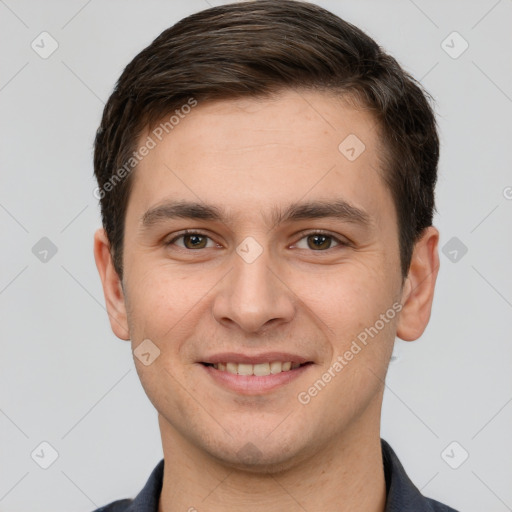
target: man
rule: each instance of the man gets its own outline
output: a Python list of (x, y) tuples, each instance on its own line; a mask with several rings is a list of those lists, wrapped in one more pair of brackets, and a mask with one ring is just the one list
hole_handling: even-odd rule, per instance
[(161, 34), (127, 66), (105, 108), (96, 140), (94, 161), (104, 229), (97, 230), (93, 247), (112, 328), (120, 339), (131, 340), (135, 364), (145, 391), (158, 412), (164, 456), (135, 500), (120, 500), (98, 510), (134, 512), (216, 511), (449, 511), (453, 509), (422, 496), (407, 476), (391, 447), (380, 436), (380, 418), (385, 376), (396, 336), (409, 341), (419, 338), (428, 323), (438, 269), (438, 231), (432, 225), (439, 145), (434, 114), (420, 86), (360, 30), (316, 5), (288, 0), (262, 0), (216, 7), (189, 16)]

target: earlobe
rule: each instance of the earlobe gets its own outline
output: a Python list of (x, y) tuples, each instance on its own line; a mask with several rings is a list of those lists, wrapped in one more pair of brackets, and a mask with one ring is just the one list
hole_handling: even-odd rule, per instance
[(402, 292), (402, 308), (397, 325), (397, 336), (405, 341), (413, 341), (420, 337), (424, 331), (430, 318), (435, 286), (439, 268), (439, 257), (438, 250), (439, 232), (435, 227), (431, 226), (424, 230), (422, 237), (415, 244), (408, 275), (405, 281)]
[(104, 229), (100, 228), (95, 232), (94, 239), (94, 255), (96, 264), (102, 283), (106, 306), (112, 330), (117, 337), (123, 340), (129, 340), (130, 338), (126, 310), (125, 298), (119, 277), (114, 267), (110, 252), (110, 245)]

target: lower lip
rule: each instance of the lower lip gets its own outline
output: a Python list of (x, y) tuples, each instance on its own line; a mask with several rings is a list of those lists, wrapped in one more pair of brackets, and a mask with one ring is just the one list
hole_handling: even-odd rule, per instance
[(233, 374), (226, 371), (218, 370), (211, 366), (201, 365), (215, 381), (227, 388), (241, 394), (254, 395), (274, 390), (296, 379), (309, 369), (311, 363), (291, 370), (265, 376), (250, 376)]

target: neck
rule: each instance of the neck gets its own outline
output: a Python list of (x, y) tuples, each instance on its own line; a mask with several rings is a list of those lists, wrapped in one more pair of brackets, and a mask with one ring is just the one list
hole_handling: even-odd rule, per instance
[(158, 512), (196, 511), (221, 512), (239, 511), (250, 512), (305, 511), (321, 510), (327, 512), (384, 512), (386, 500), (386, 490), (378, 423), (369, 433), (353, 427), (354, 433), (344, 432), (342, 438), (321, 448), (309, 458), (278, 472), (264, 472), (242, 471), (222, 464), (186, 441), (160, 416), (165, 464), (163, 483)]

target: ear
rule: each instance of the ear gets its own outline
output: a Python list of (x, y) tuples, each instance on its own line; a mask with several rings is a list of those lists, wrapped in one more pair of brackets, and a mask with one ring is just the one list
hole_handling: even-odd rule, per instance
[(110, 251), (110, 244), (103, 228), (99, 228), (95, 233), (94, 238), (94, 255), (96, 264), (102, 283), (106, 306), (112, 330), (117, 337), (123, 340), (128, 340), (130, 339), (124, 294), (119, 277), (114, 267)]
[(425, 229), (421, 237), (415, 244), (408, 275), (402, 289), (402, 308), (397, 325), (397, 336), (405, 341), (413, 341), (420, 337), (428, 324), (430, 317), (435, 285), (439, 268), (439, 257), (438, 250), (439, 232), (435, 227), (431, 226)]

